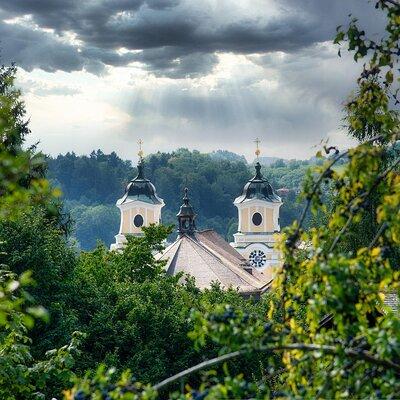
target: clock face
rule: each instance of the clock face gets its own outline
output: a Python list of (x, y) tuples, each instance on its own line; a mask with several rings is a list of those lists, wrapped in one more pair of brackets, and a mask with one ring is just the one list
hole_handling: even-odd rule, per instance
[(264, 267), (266, 264), (266, 257), (265, 253), (261, 250), (254, 250), (250, 253), (249, 257), (249, 261), (252, 266), (258, 268)]

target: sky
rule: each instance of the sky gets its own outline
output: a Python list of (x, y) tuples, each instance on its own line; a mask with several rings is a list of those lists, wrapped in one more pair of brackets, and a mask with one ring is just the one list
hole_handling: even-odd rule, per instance
[(16, 62), (19, 67), (17, 84), (22, 89), (32, 132), (28, 143), (39, 143), (39, 149), (52, 155), (74, 151), (79, 154), (89, 154), (94, 148), (107, 152), (116, 151), (122, 158), (136, 160), (138, 138), (143, 139), (145, 153), (174, 150), (181, 146), (206, 152), (222, 149), (242, 154), (250, 161), (254, 158), (254, 138), (260, 137), (262, 156), (305, 159), (315, 154), (322, 140), (345, 149), (353, 144), (343, 129), (343, 105), (354, 86), (360, 67), (345, 50), (338, 58), (338, 49), (332, 42), (337, 25), (348, 25), (350, 13), (357, 17), (371, 37), (379, 35), (383, 19), (368, 0), (63, 0), (0, 0), (0, 63)]

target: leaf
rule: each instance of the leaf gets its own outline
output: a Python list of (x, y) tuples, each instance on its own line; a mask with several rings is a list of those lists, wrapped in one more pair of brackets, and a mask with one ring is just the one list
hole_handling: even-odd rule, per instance
[(387, 72), (385, 76), (386, 83), (389, 84), (393, 83), (393, 74), (391, 70), (387, 71)]
[(376, 247), (372, 249), (371, 252), (371, 256), (373, 257), (377, 257), (379, 256), (381, 252), (381, 248), (380, 247)]
[(335, 44), (339, 44), (344, 38), (345, 37), (345, 33), (343, 31), (339, 31), (341, 32), (338, 32), (335, 38), (333, 43)]
[(49, 320), (49, 316), (47, 311), (44, 307), (40, 306), (36, 306), (38, 307), (29, 307), (27, 310), (28, 313), (34, 317), (38, 319), (42, 319), (43, 321), (48, 322)]

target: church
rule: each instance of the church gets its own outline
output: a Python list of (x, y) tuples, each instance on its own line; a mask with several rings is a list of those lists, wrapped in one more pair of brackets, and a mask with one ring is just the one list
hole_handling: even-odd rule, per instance
[[(163, 252), (156, 255), (157, 259), (165, 260), (166, 273), (172, 275), (180, 273), (194, 277), (196, 285), (201, 289), (210, 288), (214, 282), (225, 288), (233, 287), (245, 296), (258, 296), (268, 289), (274, 276), (274, 270), (280, 263), (280, 253), (275, 249), (276, 237), (280, 230), (279, 219), (279, 209), (283, 203), (261, 171), (262, 168), (258, 160), (255, 165), (255, 175), (244, 186), (242, 192), (233, 202), (238, 212), (238, 230), (234, 235), (234, 242), (228, 243), (223, 237), (213, 230), (198, 230), (196, 226), (196, 214), (190, 202), (188, 188), (184, 190), (183, 202), (177, 214), (177, 236), (175, 241), (167, 246)], [(124, 194), (116, 203), (121, 215), (119, 232), (115, 237), (116, 241), (111, 246), (111, 250), (121, 249), (126, 242), (126, 235), (142, 235), (142, 227), (161, 223), (161, 217), (164, 200), (157, 195), (155, 186), (145, 177), (143, 151), (139, 150), (138, 175), (128, 183)], [(258, 145), (256, 155), (259, 155)]]

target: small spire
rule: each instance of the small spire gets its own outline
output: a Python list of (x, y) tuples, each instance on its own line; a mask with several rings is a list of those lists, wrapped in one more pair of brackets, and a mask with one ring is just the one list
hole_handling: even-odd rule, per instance
[(144, 163), (143, 159), (139, 159), (138, 165), (137, 166), (138, 174), (136, 178), (134, 179), (145, 179), (144, 176)]
[(257, 163), (255, 165), (256, 174), (254, 178), (252, 179), (259, 179), (259, 180), (263, 179), (263, 177), (261, 173), (261, 166), (259, 162), (257, 160)]
[(258, 137), (253, 141), (256, 143), (256, 147), (255, 154), (258, 162), (259, 158), (260, 153), (261, 155), (261, 150), (260, 150), (259, 146), (261, 142), (261, 141)]
[(187, 186), (184, 190), (184, 195), (183, 199), (184, 203), (186, 206), (189, 205), (188, 190)]

